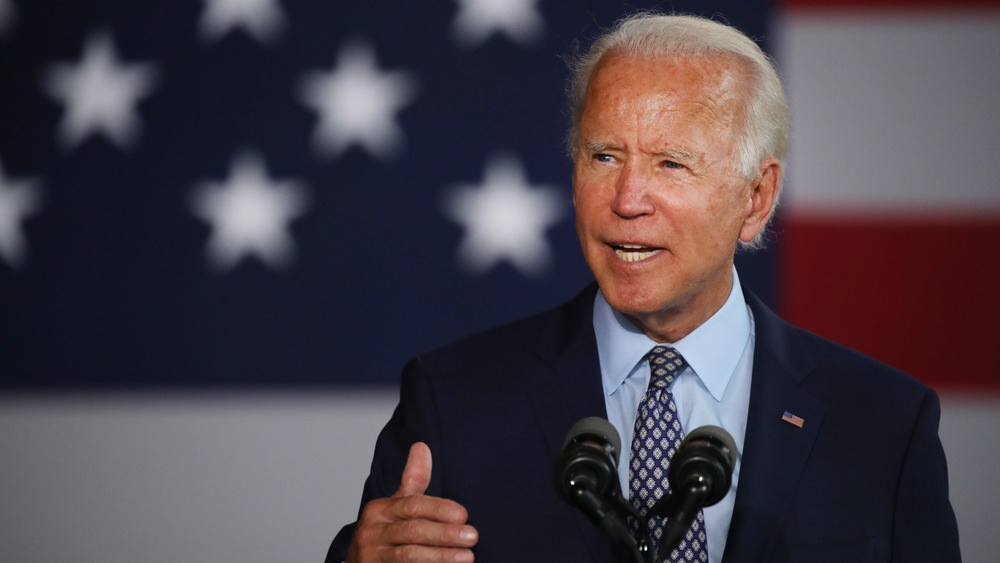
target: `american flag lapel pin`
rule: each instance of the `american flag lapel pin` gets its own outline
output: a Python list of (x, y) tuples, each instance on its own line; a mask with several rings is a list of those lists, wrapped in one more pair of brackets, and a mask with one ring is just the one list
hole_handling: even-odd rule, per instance
[(782, 420), (791, 424), (799, 428), (802, 428), (804, 423), (804, 419), (785, 410), (781, 418)]

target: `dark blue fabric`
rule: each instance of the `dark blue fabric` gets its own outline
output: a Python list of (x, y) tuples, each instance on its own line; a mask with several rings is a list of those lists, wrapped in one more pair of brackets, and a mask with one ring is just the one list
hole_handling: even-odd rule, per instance
[[(0, 389), (63, 389), (394, 385), (405, 360), (440, 343), (559, 304), (592, 278), (581, 256), (570, 207), (572, 166), (562, 143), (569, 122), (565, 93), (568, 70), (563, 58), (629, 11), (657, 8), (724, 18), (767, 46), (770, 3), (763, 0), (674, 0), (537, 2), (545, 30), (539, 40), (522, 45), (499, 33), (476, 45), (461, 46), (450, 33), (460, 7), (454, 0), (278, 1), (286, 26), (283, 34), (263, 43), (238, 26), (216, 40), (204, 40), (198, 29), (208, 2), (137, 2), (133, 0), (15, 0), (16, 18), (0, 36), (0, 165), (7, 180), (33, 179), (41, 191), (40, 208), (23, 223), (27, 255), (16, 269), (0, 256)], [(456, 259), (464, 228), (445, 214), (442, 201), (454, 186), (481, 184), (486, 162), (499, 151), (517, 158), (529, 184), (551, 186), (562, 197), (564, 215), (544, 234), (554, 257), (546, 271), (528, 276), (505, 261), (478, 275), (465, 272)], [(258, 154), (272, 179), (299, 181), (308, 197), (308, 209), (288, 226), (297, 253), (286, 269), (275, 269), (250, 255), (225, 272), (212, 271), (204, 257), (211, 226), (193, 214), (188, 201), (199, 184), (227, 180), (233, 156), (245, 149)], [(334, 69), (341, 47), (357, 39), (370, 44), (380, 71), (404, 73), (414, 81), (414, 98), (395, 115), (405, 140), (396, 158), (382, 159), (355, 145), (336, 157), (317, 153), (311, 142), (320, 116), (298, 98), (304, 76)], [(42, 79), (54, 64), (78, 64), (88, 36), (106, 31), (124, 64), (153, 64), (159, 71), (155, 88), (135, 106), (142, 130), (133, 147), (124, 149), (98, 134), (67, 150), (57, 140), (65, 107), (44, 92)], [(740, 257), (742, 279), (761, 293), (776, 287), (771, 251)]]
[[(756, 323), (754, 371), (742, 469), (724, 563), (776, 562), (959, 561), (957, 525), (948, 499), (945, 457), (936, 431), (940, 414), (937, 394), (909, 376), (782, 321), (751, 293), (744, 290)], [(379, 438), (362, 502), (392, 494), (397, 489), (410, 444), (417, 440), (429, 443), (435, 460), (429, 494), (450, 498), (464, 505), (481, 538), (476, 550), (476, 562), (543, 561), (630, 561), (581, 513), (558, 498), (552, 483), (552, 465), (565, 433), (581, 417), (606, 415), (591, 317), (596, 287), (592, 285), (566, 304), (548, 312), (465, 339), (413, 359), (404, 370), (400, 404)], [(327, 562), (338, 561), (345, 553), (354, 529), (349, 525), (334, 539)], [(780, 419), (786, 410), (805, 419), (801, 428)]]

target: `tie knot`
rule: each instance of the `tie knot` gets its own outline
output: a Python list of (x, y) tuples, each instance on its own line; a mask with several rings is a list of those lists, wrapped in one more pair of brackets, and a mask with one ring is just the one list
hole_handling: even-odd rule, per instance
[(670, 386), (674, 378), (683, 368), (686, 362), (682, 356), (676, 350), (671, 347), (665, 346), (655, 346), (647, 355), (651, 371), (650, 388), (657, 387), (661, 388)]

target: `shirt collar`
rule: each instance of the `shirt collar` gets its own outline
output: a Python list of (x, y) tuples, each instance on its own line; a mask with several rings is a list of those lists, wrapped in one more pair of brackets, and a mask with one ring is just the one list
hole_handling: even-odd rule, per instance
[[(720, 401), (743, 352), (750, 334), (751, 322), (737, 273), (733, 268), (733, 285), (729, 296), (719, 311), (682, 339), (672, 344), (681, 354), (715, 399)], [(595, 299), (593, 318), (604, 388), (607, 396), (612, 395), (637, 368), (651, 348), (658, 344), (645, 335), (622, 314), (612, 309), (599, 290)]]

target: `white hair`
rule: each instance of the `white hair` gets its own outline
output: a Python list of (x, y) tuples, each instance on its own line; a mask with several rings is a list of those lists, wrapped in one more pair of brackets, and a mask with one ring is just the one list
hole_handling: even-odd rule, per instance
[[(743, 69), (741, 110), (734, 126), (733, 166), (735, 172), (752, 183), (760, 177), (760, 163), (766, 158), (776, 158), (784, 169), (790, 135), (790, 112), (779, 77), (771, 60), (754, 41), (735, 28), (706, 18), (684, 15), (664, 15), (644, 12), (628, 16), (594, 41), (589, 50), (570, 62), (571, 76), (569, 93), (572, 119), (567, 138), (567, 147), (571, 157), (575, 159), (579, 144), (580, 125), (586, 102), (586, 90), (592, 74), (602, 57), (611, 52), (654, 58), (667, 58), (701, 56), (716, 56), (734, 59)], [(751, 241), (740, 245), (742, 249), (762, 248), (765, 229)], [(776, 194), (772, 208), (772, 215), (778, 199)]]

